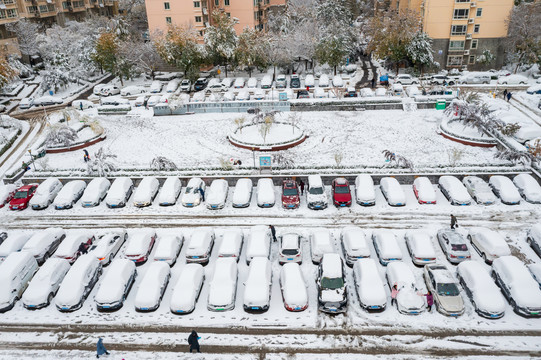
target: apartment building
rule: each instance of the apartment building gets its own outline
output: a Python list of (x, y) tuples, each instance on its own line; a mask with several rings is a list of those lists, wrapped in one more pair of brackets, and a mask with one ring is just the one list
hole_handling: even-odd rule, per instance
[[(433, 40), (433, 45), (435, 61), (439, 62), (443, 69), (462, 68), (472, 70), (476, 70), (488, 68), (499, 68), (504, 62), (504, 51), (502, 43), (507, 34), (507, 28), (506, 21), (513, 7), (514, 0), (394, 0), (390, 6), (401, 10), (408, 9), (418, 11), (422, 20), (422, 28)], [(485, 65), (477, 62), (484, 50), (488, 50), (496, 57), (494, 62)]]

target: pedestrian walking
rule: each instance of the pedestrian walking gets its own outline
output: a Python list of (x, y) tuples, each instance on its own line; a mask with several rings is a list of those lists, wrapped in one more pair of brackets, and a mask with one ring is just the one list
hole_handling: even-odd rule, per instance
[(510, 101), (512, 97), (512, 93), (510, 92), (508, 92), (507, 95), (507, 102), (509, 102)]
[(431, 312), (431, 310), (433, 303), (433, 296), (430, 290), (428, 290), (427, 294), (425, 294), (427, 302), (427, 306), (428, 312)]
[(305, 184), (302, 180), (303, 179), (299, 180), (299, 185), (301, 193), (302, 196), (304, 192)]
[(276, 233), (275, 227), (273, 225), (269, 225), (269, 228), (271, 232), (272, 236), (274, 242), (277, 242)]
[(506, 88), (503, 92), (503, 96), (504, 100), (506, 100), (508, 91)]
[(105, 347), (103, 343), (102, 337), (101, 339), (100, 337), (97, 343), (97, 353), (96, 357), (99, 358), (101, 354), (102, 355), (104, 354), (109, 355), (109, 353)]
[(453, 229), (453, 230), (457, 228), (458, 227), (457, 218), (453, 215), (451, 213), (451, 229)]
[(200, 186), (198, 190), (201, 195), (203, 203), (205, 200), (205, 192), (202, 187), (201, 188)]
[(83, 104), (81, 100), (80, 105), (80, 109), (82, 112), (83, 108)]
[(88, 151), (85, 149), (83, 150), (84, 154), (84, 161), (86, 162), (90, 161), (90, 159)]
[(374, 88), (376, 87), (376, 79), (374, 76), (371, 81), (371, 87)]
[(398, 295), (399, 291), (396, 283), (395, 283), (392, 288), (391, 291), (391, 305), (392, 307), (395, 302), (396, 304), (396, 299)]
[(188, 343), (190, 346), (190, 353), (192, 353), (192, 350), (196, 350), (199, 354), (200, 352), (200, 346), (198, 341), (200, 338), (195, 330), (192, 330), (192, 331), (188, 338)]

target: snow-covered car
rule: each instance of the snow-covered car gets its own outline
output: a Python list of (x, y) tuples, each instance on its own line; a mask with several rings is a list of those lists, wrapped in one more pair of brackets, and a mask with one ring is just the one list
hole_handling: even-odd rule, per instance
[(6, 240), (8, 236), (7, 233), (2, 231), (1, 233), (0, 231), (0, 245)]
[(187, 79), (184, 79), (180, 84), (180, 90), (183, 92), (189, 92), (191, 89), (191, 81)]
[(506, 303), (504, 298), (498, 287), (495, 284), (488, 271), (477, 261), (464, 261), (457, 266), (457, 277), (466, 294), (474, 306), (476, 311), (480, 316), (491, 319), (501, 318), (505, 314)]
[(63, 99), (59, 97), (46, 95), (47, 96), (42, 96), (34, 100), (34, 106), (47, 106), (51, 105), (62, 104), (63, 103)]
[(145, 312), (154, 311), (159, 307), (164, 294), (170, 279), (171, 273), (170, 268), (166, 263), (160, 262), (156, 262), (149, 265), (137, 290), (134, 301), (134, 304), (136, 311)]
[(319, 175), (308, 175), (308, 188), (306, 192), (307, 200), (307, 204), (308, 208), (313, 209), (323, 209), (327, 208), (328, 204), (327, 196), (323, 182)]
[(221, 84), (225, 91), (226, 91), (233, 85), (234, 81), (232, 78), (227, 78), (227, 77), (223, 79), (222, 78)]
[(396, 284), (398, 292), (396, 299), (397, 310), (402, 314), (417, 315), (423, 312), (425, 309), (424, 295), (418, 289), (413, 272), (403, 261), (389, 263), (386, 270), (386, 276), (389, 287), (391, 290)]
[(144, 177), (140, 182), (136, 189), (134, 193), (133, 202), (134, 206), (139, 207), (145, 207), (151, 205), (158, 192), (159, 186), (159, 182), (156, 177)]
[(460, 233), (453, 229), (444, 228), (437, 231), (437, 238), (442, 250), (446, 256), (449, 261), (453, 264), (457, 264), (463, 261), (471, 259), (471, 254), (463, 237)]
[(273, 181), (271, 178), (262, 178), (258, 180), (257, 187), (256, 195), (257, 199), (257, 203), (259, 207), (273, 207), (275, 203), (275, 191)]
[(135, 85), (130, 85), (132, 86), (127, 86), (123, 88), (120, 92), (120, 95), (123, 96), (129, 96), (146, 92), (146, 90), (144, 87)]
[(246, 101), (250, 99), (250, 95), (249, 91), (245, 90), (240, 90), (236, 96), (236, 100), (239, 101)]
[(180, 84), (180, 79), (174, 79), (170, 80), (166, 86), (166, 87), (165, 91), (168, 93), (172, 93), (176, 91)]
[(16, 301), (20, 299), (29, 282), (32, 278), (38, 269), (38, 264), (32, 255), (26, 252), (17, 252), (10, 254), (0, 266), (0, 313), (2, 313), (12, 309)]
[(534, 94), (541, 94), (541, 84), (537, 84), (539, 85), (534, 85), (530, 87), (526, 90), (527, 94), (533, 95)]
[(324, 88), (329, 87), (330, 85), (330, 80), (328, 75), (326, 74), (322, 74), (319, 78), (318, 85), (319, 87)]
[(81, 198), (81, 207), (91, 207), (99, 205), (101, 201), (105, 199), (107, 192), (111, 185), (110, 181), (106, 178), (102, 177), (100, 178), (96, 178), (90, 181), (85, 190)]
[(182, 269), (176, 283), (173, 288), (170, 304), (170, 309), (172, 313), (179, 314), (189, 314), (195, 309), (195, 305), (201, 291), (205, 276), (203, 267), (199, 264), (186, 264)]
[(296, 181), (290, 179), (286, 179), (282, 181), (282, 186), (281, 188), (282, 192), (281, 199), (282, 207), (288, 209), (295, 209), (299, 207), (300, 203), (300, 193), (298, 185)]
[(438, 181), (439, 187), (441, 191), (451, 204), (452, 205), (470, 205), (472, 200), (470, 195), (463, 184), (455, 176), (441, 176)]
[(124, 207), (125, 206), (133, 191), (133, 182), (130, 178), (124, 177), (120, 177), (115, 179), (108, 192), (105, 201), (107, 207), (112, 208)]
[(253, 78), (249, 78), (246, 84), (246, 87), (250, 89), (254, 89), (257, 88), (257, 84), (258, 82), (257, 78), (251, 77)]
[(304, 83), (305, 88), (310, 89), (308, 88), (313, 88), (315, 85), (315, 80), (313, 75), (311, 74), (307, 74), (309, 75), (306, 75)]
[(415, 195), (418, 200), (419, 204), (436, 204), (436, 193), (434, 188), (430, 180), (426, 177), (418, 177), (414, 180), (413, 187), (413, 191)]
[(375, 92), (375, 96), (382, 97), (387, 95), (387, 90), (384, 88), (376, 88)]
[(225, 91), (225, 86), (221, 83), (219, 79), (218, 79), (215, 78), (210, 80), (206, 89), (207, 92), (218, 92)]
[(129, 105), (129, 103), (130, 103), (128, 99), (125, 99), (119, 96), (110, 96), (112, 97), (102, 98), (100, 100), (100, 105), (105, 106), (110, 106)]
[(191, 178), (188, 183), (182, 195), (181, 201), (183, 206), (188, 207), (192, 207), (197, 206), (201, 203), (202, 199), (202, 193), (204, 193), (206, 186), (202, 179), (197, 177), (195, 178)]
[(236, 183), (232, 201), (232, 206), (236, 208), (242, 208), (250, 206), (252, 196), (253, 186), (252, 180), (248, 178), (240, 178)]
[(162, 95), (161, 95), (158, 103), (161, 104), (167, 104), (172, 95), (171, 93), (166, 93)]
[(445, 266), (437, 264), (429, 264), (424, 267), (423, 275), (428, 289), (432, 294), (434, 302), (438, 311), (447, 316), (458, 316), (463, 314), (465, 310), (464, 303), (462, 298), (456, 281), (449, 270)]
[(242, 77), (237, 77), (234, 82), (233, 87), (237, 89), (244, 88), (246, 81), (246, 79)]
[(367, 174), (361, 174), (356, 177), (355, 182), (355, 198), (357, 203), (363, 206), (371, 206), (375, 205), (375, 191), (374, 184), (373, 180), (371, 176)]
[(75, 311), (81, 308), (88, 295), (92, 290), (97, 282), (102, 271), (101, 263), (91, 253), (80, 257), (72, 266), (64, 278), (55, 297), (55, 304), (58, 310), (64, 312), (68, 312)]
[(23, 306), (28, 309), (39, 309), (48, 306), (52, 301), (59, 288), (62, 281), (70, 268), (70, 263), (64, 259), (50, 259), (39, 269), (30, 282), (22, 297)]
[(333, 87), (340, 88), (344, 87), (344, 83), (342, 77), (339, 75), (335, 75), (332, 80), (332, 85)]
[(535, 263), (527, 265), (528, 269), (533, 277), (539, 285), (541, 290), (541, 263)]
[(22, 251), (32, 254), (35, 258), (39, 265), (42, 265), (48, 258), (52, 256), (66, 235), (65, 231), (60, 228), (47, 228), (49, 229), (42, 230), (34, 234), (24, 245), (21, 250)]
[(207, 192), (206, 199), (206, 204), (207, 208), (213, 210), (225, 208), (224, 207), (227, 199), (229, 187), (227, 180), (223, 179), (216, 179), (212, 181), (212, 183)]
[(124, 252), (125, 258), (132, 261), (137, 265), (143, 264), (147, 261), (150, 254), (155, 243), (157, 237), (156, 233), (154, 229), (142, 229), (135, 232), (135, 233), (129, 236), (126, 245)]
[(356, 91), (355, 87), (347, 87), (345, 91), (343, 96), (346, 97), (356, 97), (358, 96)]
[(78, 110), (83, 110), (91, 108), (93, 108), (97, 105), (92, 102), (93, 101), (83, 100), (73, 100), (71, 104), (72, 107)]
[(374, 91), (372, 89), (368, 88), (364, 88), (360, 89), (360, 96), (363, 97), (374, 97)]
[(275, 85), (277, 89), (285, 89), (287, 86), (287, 80), (286, 75), (282, 74), (278, 74), (276, 77), (276, 80)]
[(210, 281), (208, 298), (207, 309), (211, 311), (222, 311), (233, 310), (235, 306), (238, 272), (236, 259), (230, 258), (219, 258), (215, 261), (215, 265), (212, 280)]
[(311, 256), (313, 264), (318, 264), (321, 262), (322, 258), (325, 253), (334, 253), (333, 238), (331, 233), (328, 229), (324, 228), (317, 228), (312, 231), (310, 235), (311, 249)]
[(241, 251), (243, 243), (244, 238), (242, 230), (238, 229), (229, 229), (225, 230), (222, 236), (222, 240), (218, 252), (218, 257), (231, 257), (238, 261)]
[(540, 127), (536, 125), (530, 125), (526, 124), (516, 131), (513, 135), (513, 136), (519, 143), (524, 144), (529, 141), (531, 142), (532, 140), (536, 139), (541, 138), (541, 127)]
[(305, 310), (308, 306), (308, 298), (307, 287), (299, 264), (295, 263), (287, 263), (282, 266), (280, 273), (280, 284), (285, 310), (296, 312)]
[(509, 205), (519, 205), (521, 198), (521, 196), (518, 190), (509, 177), (498, 175), (490, 176), (489, 185), (497, 196), (498, 196), (503, 203)]
[(101, 94), (101, 90), (108, 85), (104, 84), (98, 84), (94, 86), (93, 90), (93, 94), (95, 95), (99, 95)]
[(150, 93), (158, 93), (162, 90), (163, 84), (159, 81), (156, 80), (152, 82), (150, 88)]
[(254, 257), (249, 266), (247, 279), (244, 284), (245, 285), (243, 301), (243, 307), (246, 312), (264, 312), (268, 310), (270, 305), (272, 271), (269, 259), (265, 257)]
[(327, 98), (328, 96), (328, 95), (323, 88), (319, 88), (319, 87), (314, 89), (313, 97), (316, 98)]
[(384, 283), (380, 277), (376, 262), (374, 259), (365, 258), (363, 259), (359, 259), (353, 266), (353, 275), (355, 286), (360, 302), (361, 307), (368, 311), (381, 311), (385, 310), (387, 303), (387, 296), (384, 287)]
[(513, 75), (499, 77), (497, 82), (498, 84), (507, 85), (507, 84), (511, 85), (526, 84), (529, 82), (528, 78), (522, 75), (518, 74), (511, 74)]
[(261, 89), (256, 89), (253, 95), (251, 95), (250, 99), (253, 100), (264, 100), (265, 98), (265, 91)]
[(176, 261), (182, 247), (184, 237), (172, 234), (168, 234), (160, 237), (154, 255), (154, 261), (164, 262), (170, 266), (174, 265)]
[(355, 226), (346, 226), (341, 233), (341, 240), (344, 257), (345, 261), (348, 266), (353, 266), (354, 263), (360, 259), (370, 257), (370, 249), (367, 242), (365, 234), (359, 227)]
[(390, 262), (397, 261), (402, 261), (403, 255), (399, 245), (395, 234), (390, 230), (375, 230), (372, 234), (372, 240), (377, 254), (380, 262), (383, 266), (387, 266)]
[(72, 180), (65, 184), (56, 196), (53, 204), (56, 210), (67, 209), (73, 208), (75, 204), (82, 196), (86, 188), (86, 182), (82, 180)]
[(328, 313), (339, 313), (347, 311), (347, 290), (342, 259), (340, 258), (339, 254), (333, 253), (328, 253), (324, 255), (322, 260), (318, 267), (317, 277), (316, 282), (318, 290), (318, 307), (320, 311)]
[(492, 265), (492, 275), (495, 281), (514, 310), (518, 314), (525, 317), (541, 317), (541, 291), (538, 284), (534, 279), (522, 261), (513, 256), (504, 256), (496, 259)]
[(104, 266), (109, 264), (113, 258), (118, 252), (126, 240), (127, 238), (127, 234), (125, 230), (120, 231), (113, 231), (103, 235), (90, 247), (89, 252), (91, 254)]
[(18, 252), (21, 250), (24, 245), (29, 239), (31, 235), (30, 233), (22, 232), (10, 232), (9, 236), (0, 244), (0, 263), (6, 259), (11, 253)]
[(475, 176), (467, 176), (463, 178), (463, 183), (469, 194), (478, 204), (487, 205), (491, 205), (496, 202), (496, 198), (490, 187), (484, 180), (479, 177)]
[(513, 182), (520, 194), (527, 202), (537, 204), (541, 203), (541, 187), (537, 181), (532, 175), (528, 174), (520, 174), (513, 177)]
[(352, 199), (350, 187), (349, 183), (347, 179), (343, 177), (333, 179), (331, 185), (331, 192), (333, 203), (336, 207), (349, 207), (352, 203)]
[(40, 184), (37, 189), (33, 197), (29, 202), (29, 206), (34, 210), (39, 210), (47, 208), (54, 200), (56, 196), (62, 188), (61, 182), (56, 178), (48, 178)]
[(248, 265), (253, 257), (265, 257), (269, 258), (270, 254), (271, 242), (271, 231), (268, 226), (262, 225), (258, 225), (250, 228), (249, 238), (248, 239), (246, 249), (246, 260)]
[(423, 266), (427, 264), (436, 263), (436, 253), (432, 241), (431, 237), (427, 232), (415, 230), (406, 232), (405, 237), (406, 244), (410, 255), (414, 264), (419, 266)]
[(215, 234), (213, 229), (201, 228), (197, 228), (192, 234), (187, 244), (186, 249), (186, 255), (185, 253), (187, 263), (200, 263), (205, 265), (208, 264), (212, 249), (214, 245)]
[(136, 265), (132, 261), (125, 259), (115, 259), (111, 264), (108, 271), (101, 279), (95, 298), (96, 306), (98, 311), (114, 311), (122, 308), (125, 300), (134, 282), (137, 275)]
[(417, 86), (411, 85), (413, 86), (410, 86), (406, 87), (406, 94), (409, 96), (407, 97), (412, 97), (412, 98), (416, 96), (421, 95), (422, 93)]
[(12, 200), (16, 192), (17, 188), (17, 186), (13, 184), (0, 184), (0, 208), (4, 207), (4, 206)]
[[(539, 257), (541, 257), (541, 224), (534, 224), (529, 230), (526, 238), (526, 242), (529, 244)], [(3, 255), (0, 251), (0, 257)], [(13, 235), (10, 235), (10, 239), (11, 237)], [(3, 245), (0, 248), (1, 249)]]
[(53, 258), (58, 258), (67, 260), (69, 264), (73, 264), (82, 254), (80, 249), (84, 248), (86, 251), (90, 248), (95, 240), (95, 236), (89, 231), (85, 230), (76, 230), (68, 233), (65, 238), (58, 247), (56, 252), (54, 253)]
[(168, 206), (175, 205), (180, 193), (181, 189), (181, 180), (177, 177), (168, 177), (163, 184), (159, 193), (158, 198), (158, 202), (160, 206)]
[(385, 177), (380, 180), (380, 188), (382, 193), (390, 206), (406, 206), (406, 197), (404, 192), (401, 186), (396, 178), (389, 177)]
[(468, 239), (471, 243), (473, 247), (484, 260), (487, 264), (491, 264), (498, 257), (511, 255), (511, 251), (504, 237), (497, 232), (486, 228), (470, 228), (469, 230)]
[(19, 109), (27, 109), (31, 108), (34, 104), (34, 98), (32, 97), (26, 97), (28, 98), (23, 98), (19, 103)]
[(159, 95), (154, 95), (150, 97), (149, 98), (147, 102), (147, 107), (153, 107), (161, 102), (161, 96)]
[(261, 89), (270, 89), (272, 86), (272, 77), (269, 75), (264, 75), (261, 81)]
[(195, 82), (193, 87), (194, 91), (201, 91), (205, 89), (209, 83), (208, 79), (206, 78), (198, 78)]
[(301, 238), (298, 234), (294, 233), (287, 233), (280, 236), (280, 243), (278, 256), (280, 265), (290, 262), (302, 263), (302, 255)]
[(417, 84), (419, 83), (419, 79), (415, 78), (408, 74), (400, 74), (395, 77), (395, 82), (398, 84), (406, 85)]
[(491, 74), (489, 73), (477, 72), (471, 72), (466, 74), (459, 77), (457, 81), (460, 84), (489, 84), (491, 81)]
[(120, 94), (120, 90), (117, 86), (108, 84), (101, 89), (100, 94), (102, 96), (107, 96), (118, 95)]

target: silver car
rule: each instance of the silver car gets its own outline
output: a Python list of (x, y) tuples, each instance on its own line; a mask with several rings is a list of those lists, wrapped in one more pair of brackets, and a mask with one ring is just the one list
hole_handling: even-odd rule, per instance
[(458, 316), (463, 314), (465, 310), (463, 301), (456, 281), (449, 270), (445, 266), (436, 264), (430, 264), (425, 266), (423, 274), (427, 285), (427, 289), (433, 294), (434, 302), (438, 311), (443, 314), (449, 316)]
[(440, 229), (437, 234), (438, 241), (448, 260), (453, 264), (457, 264), (462, 261), (469, 260), (471, 256), (470, 252), (462, 235), (455, 230), (451, 229)]
[(487, 205), (493, 205), (496, 201), (496, 197), (487, 183), (479, 177), (475, 176), (465, 176), (462, 181), (467, 190), (470, 195), (478, 204)]

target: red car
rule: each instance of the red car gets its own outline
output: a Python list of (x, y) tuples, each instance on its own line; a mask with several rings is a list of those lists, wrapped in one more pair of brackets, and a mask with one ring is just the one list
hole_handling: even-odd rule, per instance
[(299, 194), (299, 190), (297, 184), (294, 180), (284, 180), (282, 184), (282, 206), (287, 209), (295, 209), (299, 207), (300, 199)]
[(352, 202), (352, 197), (351, 195), (349, 182), (344, 178), (337, 178), (332, 181), (332, 194), (333, 202), (335, 206), (340, 207), (351, 206)]
[(17, 187), (16, 186), (11, 184), (7, 184), (0, 188), (0, 208), (4, 207), (7, 204), (12, 200), (16, 192)]
[(10, 201), (9, 206), (10, 210), (22, 210), (28, 207), (28, 203), (35, 193), (39, 184), (30, 184), (21, 187), (15, 192), (14, 198)]

